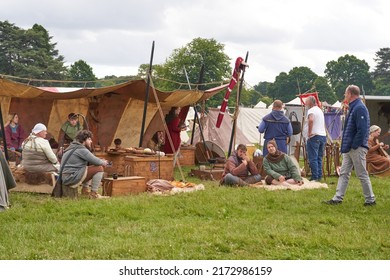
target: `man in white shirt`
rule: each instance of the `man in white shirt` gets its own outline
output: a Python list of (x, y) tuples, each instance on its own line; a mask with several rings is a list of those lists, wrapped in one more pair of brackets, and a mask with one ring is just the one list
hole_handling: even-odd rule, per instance
[(322, 161), (325, 147), (326, 143), (326, 133), (324, 115), (323, 111), (318, 107), (315, 97), (310, 96), (306, 99), (305, 104), (308, 108), (307, 119), (307, 142), (306, 142), (309, 164), (311, 171), (311, 181), (319, 181), (322, 177)]

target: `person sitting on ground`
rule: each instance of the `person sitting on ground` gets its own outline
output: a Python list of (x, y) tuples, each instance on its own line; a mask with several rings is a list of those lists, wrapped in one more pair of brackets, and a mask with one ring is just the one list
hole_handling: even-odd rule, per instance
[(160, 151), (162, 146), (163, 146), (165, 142), (164, 141), (164, 132), (162, 131), (159, 131), (155, 132), (151, 139), (149, 141), (147, 145), (147, 147), (154, 151)]
[[(62, 174), (62, 181), (63, 185), (73, 187), (82, 184), (82, 189), (81, 193), (84, 195), (89, 195), (90, 198), (102, 198), (98, 191), (101, 181), (103, 177), (104, 169), (109, 163), (107, 160), (98, 158), (91, 153), (92, 145), (92, 132), (87, 130), (83, 130), (78, 132), (74, 140), (64, 152), (62, 160), (64, 164)], [(89, 180), (91, 183), (91, 192), (89, 192), (88, 185)], [(69, 153), (74, 149), (76, 149), (73, 153)]]
[(59, 168), (59, 163), (57, 158), (50, 146), (49, 141), (45, 139), (47, 134), (47, 129), (45, 125), (41, 123), (39, 123), (34, 126), (31, 133), (28, 138), (26, 138), (22, 144), (22, 165), (25, 170), (32, 173), (41, 172), (58, 172)]
[(375, 174), (382, 173), (390, 169), (390, 159), (388, 155), (385, 150), (389, 149), (389, 145), (382, 143), (384, 142), (379, 142), (378, 138), (381, 133), (381, 128), (376, 125), (372, 125), (369, 130), (370, 134), (369, 133), (368, 145), (369, 149), (367, 153), (366, 158), (368, 169), (369, 174)]
[(261, 176), (254, 162), (246, 155), (247, 147), (243, 144), (238, 144), (237, 148), (229, 158), (225, 164), (224, 171), (220, 183), (222, 185), (229, 185), (246, 186), (250, 186), (255, 184), (261, 182)]
[(9, 115), (9, 118), (7, 123), (6, 123), (4, 128), (5, 132), (5, 137), (8, 150), (9, 149), (12, 151), (22, 152), (22, 147), (21, 147), (23, 142), (26, 137), (25, 133), (22, 127), (19, 123), (19, 118), (18, 114), (14, 113)]
[(288, 155), (278, 150), (277, 144), (274, 140), (270, 140), (267, 144), (268, 153), (265, 157), (263, 161), (263, 166), (266, 173), (265, 181), (267, 185), (277, 185), (281, 184), (284, 185), (295, 184), (302, 185), (303, 181), (299, 171), (297, 167), (292, 160)]

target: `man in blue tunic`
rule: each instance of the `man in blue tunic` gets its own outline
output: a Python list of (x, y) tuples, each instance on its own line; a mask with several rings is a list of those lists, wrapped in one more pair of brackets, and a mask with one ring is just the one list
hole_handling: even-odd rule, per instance
[(264, 116), (258, 128), (259, 133), (264, 133), (263, 155), (264, 157), (268, 154), (267, 145), (268, 141), (273, 139), (275, 140), (279, 150), (287, 154), (287, 147), (288, 141), (291, 136), (293, 131), (291, 123), (289, 119), (284, 115), (283, 108), (283, 103), (279, 100), (275, 100), (273, 104), (272, 112)]

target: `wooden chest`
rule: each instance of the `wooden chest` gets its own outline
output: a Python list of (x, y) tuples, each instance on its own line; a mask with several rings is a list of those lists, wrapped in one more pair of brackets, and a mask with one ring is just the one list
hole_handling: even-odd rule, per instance
[(170, 181), (174, 179), (173, 157), (169, 157), (165, 156), (164, 157), (152, 156), (139, 157), (135, 156), (125, 156), (125, 176), (138, 176), (145, 177), (146, 182), (152, 179), (162, 179)]
[(191, 169), (191, 171), (189, 174), (189, 176), (195, 176), (203, 180), (221, 181), (219, 180), (221, 180), (224, 169), (207, 169), (205, 170)]
[(180, 155), (179, 159), (181, 167), (182, 166), (191, 166), (195, 165), (195, 147), (193, 146), (181, 146), (180, 151)]
[(117, 179), (109, 178), (103, 178), (103, 195), (108, 196), (120, 196), (133, 194), (137, 194), (146, 191), (146, 183), (144, 177), (134, 176), (128, 177), (118, 177)]
[(247, 156), (251, 158), (250, 159), (254, 160), (253, 159), (253, 157), (255, 150), (256, 152), (256, 148), (254, 144), (246, 144), (247, 152)]
[(105, 167), (104, 171), (106, 172), (108, 176), (110, 176), (115, 173), (119, 175), (120, 176), (124, 176), (125, 172), (125, 158), (128, 154), (124, 153), (106, 152), (97, 152), (96, 151), (95, 156), (99, 158), (105, 159), (112, 162), (112, 166), (109, 166)]

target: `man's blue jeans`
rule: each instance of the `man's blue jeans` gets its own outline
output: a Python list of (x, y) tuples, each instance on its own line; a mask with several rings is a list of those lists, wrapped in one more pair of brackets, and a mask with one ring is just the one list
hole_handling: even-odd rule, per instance
[(307, 144), (307, 151), (310, 169), (311, 169), (311, 180), (320, 180), (322, 177), (322, 162), (326, 141), (326, 136), (322, 136), (316, 135), (308, 139)]

